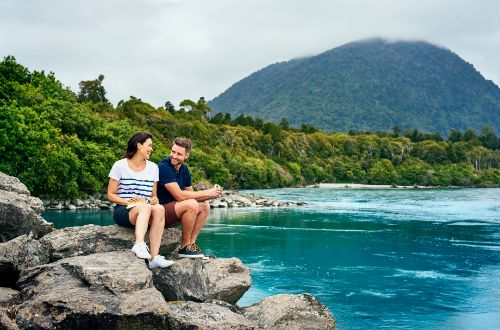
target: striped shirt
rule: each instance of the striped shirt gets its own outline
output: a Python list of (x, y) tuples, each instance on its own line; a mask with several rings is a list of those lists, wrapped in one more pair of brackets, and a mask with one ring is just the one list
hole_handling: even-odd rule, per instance
[(141, 199), (150, 200), (152, 194), (154, 183), (159, 181), (159, 175), (158, 166), (154, 163), (150, 161), (146, 161), (146, 166), (144, 170), (137, 172), (131, 169), (128, 165), (127, 159), (124, 158), (115, 162), (109, 174), (110, 178), (118, 181), (118, 190), (117, 194), (118, 196), (127, 200), (135, 196), (139, 196)]

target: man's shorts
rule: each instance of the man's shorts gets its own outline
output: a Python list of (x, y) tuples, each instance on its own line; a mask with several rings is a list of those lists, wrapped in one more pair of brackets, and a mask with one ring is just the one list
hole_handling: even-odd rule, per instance
[(173, 227), (178, 225), (181, 224), (181, 219), (176, 215), (175, 210), (175, 206), (177, 202), (178, 201), (174, 201), (163, 204), (165, 211), (165, 227)]
[(133, 227), (135, 226), (130, 222), (129, 217), (129, 213), (130, 209), (127, 209), (127, 207), (123, 205), (116, 205), (114, 209), (113, 216), (115, 223), (121, 226), (134, 228)]

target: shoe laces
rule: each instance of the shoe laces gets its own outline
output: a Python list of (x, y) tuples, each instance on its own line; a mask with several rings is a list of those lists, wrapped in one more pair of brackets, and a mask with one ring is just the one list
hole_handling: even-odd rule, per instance
[(198, 247), (196, 243), (192, 243), (191, 246), (193, 250), (193, 251), (197, 252), (201, 252), (201, 250), (199, 246)]

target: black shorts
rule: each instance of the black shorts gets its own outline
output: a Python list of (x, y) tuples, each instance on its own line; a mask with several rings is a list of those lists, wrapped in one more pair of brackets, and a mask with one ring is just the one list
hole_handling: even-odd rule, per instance
[(134, 228), (134, 225), (130, 222), (129, 217), (129, 213), (130, 209), (127, 209), (127, 207), (123, 205), (116, 205), (114, 209), (113, 216), (113, 218), (116, 224), (121, 226)]

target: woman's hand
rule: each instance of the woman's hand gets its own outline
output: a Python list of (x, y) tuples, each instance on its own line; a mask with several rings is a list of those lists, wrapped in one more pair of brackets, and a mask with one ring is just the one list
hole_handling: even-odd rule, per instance
[(128, 200), (128, 203), (137, 202), (141, 200), (142, 199), (138, 196), (136, 196), (132, 197), (132, 198)]
[(157, 204), (159, 203), (159, 199), (156, 197), (152, 197), (150, 200), (150, 204), (153, 205)]

